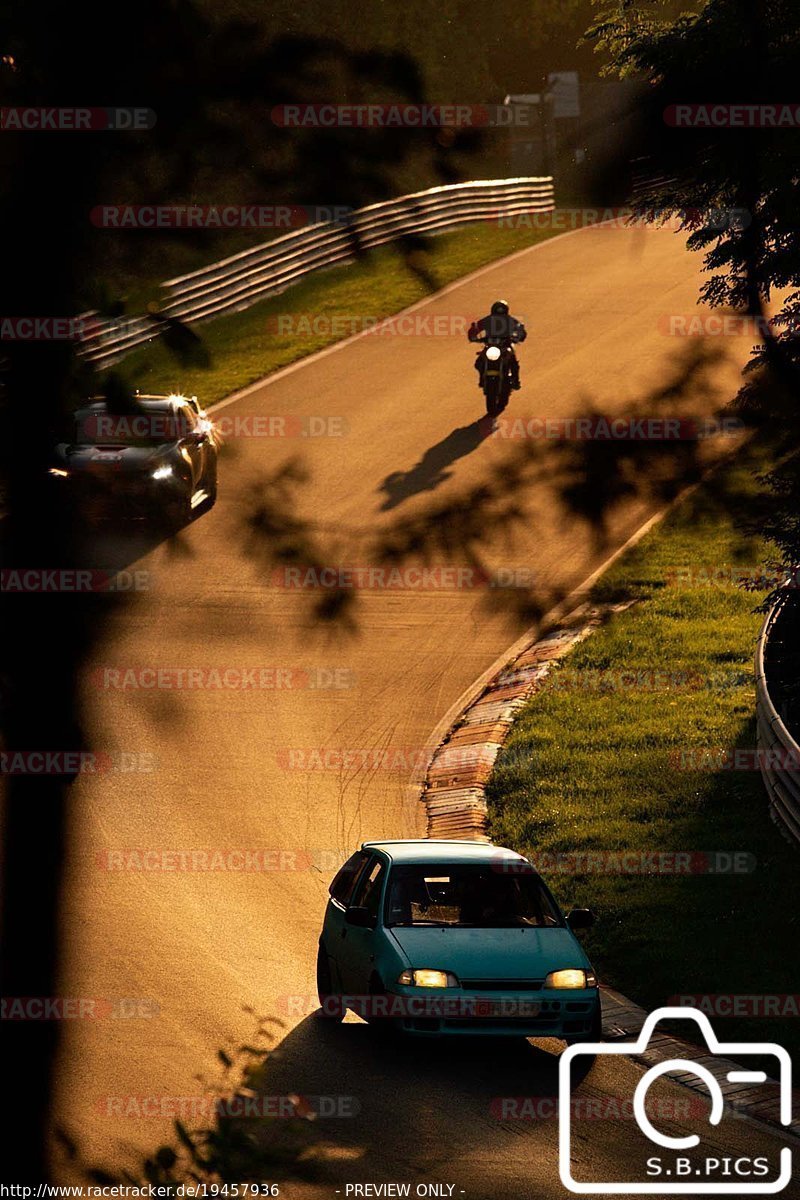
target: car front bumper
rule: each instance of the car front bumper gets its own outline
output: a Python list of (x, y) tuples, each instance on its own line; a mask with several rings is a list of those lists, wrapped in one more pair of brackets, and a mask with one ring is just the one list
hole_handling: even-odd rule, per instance
[(171, 505), (182, 499), (185, 489), (181, 480), (154, 481), (149, 472), (116, 477), (113, 481), (77, 473), (56, 483), (60, 494), (69, 503), (86, 519), (104, 521), (147, 519), (151, 520), (161, 514)]
[(552, 1037), (577, 1041), (591, 1041), (597, 1036), (600, 1014), (600, 996), (597, 988), (561, 990), (469, 994), (455, 989), (442, 989), (441, 996), (421, 995), (421, 989), (396, 989), (387, 996), (387, 1019), (402, 1032), (418, 1036), (489, 1036)]

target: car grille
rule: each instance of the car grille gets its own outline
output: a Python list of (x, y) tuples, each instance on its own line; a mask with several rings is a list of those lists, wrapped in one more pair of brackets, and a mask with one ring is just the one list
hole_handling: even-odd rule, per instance
[(441, 1022), (442, 1028), (462, 1031), (467, 1028), (485, 1032), (494, 1029), (505, 1029), (518, 1027), (544, 1034), (560, 1027), (562, 1021), (558, 1015), (553, 1016), (480, 1018), (469, 1018), (458, 1020), (445, 1020)]
[(462, 979), (461, 984), (464, 989), (474, 991), (509, 991), (513, 992), (530, 991), (540, 991), (543, 986), (543, 980), (519, 979)]

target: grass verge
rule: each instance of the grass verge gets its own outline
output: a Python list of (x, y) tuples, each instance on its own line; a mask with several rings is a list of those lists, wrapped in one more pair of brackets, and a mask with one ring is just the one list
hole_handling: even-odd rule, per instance
[[(558, 229), (504, 229), (488, 222), (479, 222), (431, 239), (426, 251), (415, 251), (410, 264), (391, 246), (379, 248), (362, 261), (315, 274), (288, 291), (260, 302), (243, 311), (193, 327), (204, 344), (190, 349), (191, 362), (185, 363), (161, 341), (129, 354), (116, 369), (133, 385), (147, 392), (179, 391), (197, 395), (207, 405), (362, 328), (364, 318), (379, 320), (395, 313), (482, 266), (555, 235)], [(279, 317), (303, 317), (286, 333), (276, 326)], [(487, 304), (496, 297), (487, 295)]]
[[(532, 855), (562, 904), (592, 906), (600, 919), (587, 937), (587, 948), (603, 979), (651, 1010), (677, 995), (781, 996), (792, 991), (800, 918), (795, 900), (799, 857), (771, 823), (759, 772), (721, 767), (724, 752), (755, 747), (753, 652), (762, 617), (753, 610), (765, 593), (745, 591), (736, 580), (758, 572), (764, 548), (736, 525), (755, 489), (754, 472), (764, 464), (753, 445), (723, 467), (607, 572), (594, 591), (597, 599), (635, 598), (639, 603), (615, 617), (556, 666), (540, 692), (521, 711), (487, 785), (492, 840)], [(774, 1040), (796, 1053), (800, 1048), (800, 1016), (712, 1019), (719, 1036), (726, 1040)], [(559, 865), (541, 856), (630, 852), (638, 864), (642, 856), (693, 852), (691, 873), (663, 873), (655, 864), (641, 874), (593, 867), (568, 858)], [(743, 854), (744, 873), (706, 874), (699, 853)]]

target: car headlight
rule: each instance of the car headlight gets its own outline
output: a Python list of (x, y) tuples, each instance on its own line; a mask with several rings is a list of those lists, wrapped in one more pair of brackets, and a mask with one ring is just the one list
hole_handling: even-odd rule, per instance
[(399, 977), (397, 982), (407, 986), (411, 985), (421, 987), (435, 988), (454, 987), (460, 986), (456, 976), (449, 972), (433, 969), (417, 969), (415, 970), (404, 970)]
[(156, 480), (163, 480), (172, 477), (173, 473), (173, 468), (168, 465), (161, 465), (152, 472), (152, 478)]
[(548, 974), (544, 982), (544, 988), (565, 989), (581, 989), (597, 986), (597, 980), (594, 972), (581, 969), (561, 969)]

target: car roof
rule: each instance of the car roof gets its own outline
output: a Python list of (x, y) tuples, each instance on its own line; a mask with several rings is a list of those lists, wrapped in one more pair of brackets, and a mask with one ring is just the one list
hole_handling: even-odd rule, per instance
[[(185, 400), (187, 404), (192, 404), (197, 403), (197, 396), (187, 396), (181, 391), (160, 392), (150, 391), (140, 391), (138, 389), (132, 393), (134, 400)], [(89, 396), (88, 400), (92, 402), (97, 402), (103, 404), (108, 402), (108, 396)]]
[(196, 404), (198, 399), (196, 395), (186, 395), (182, 393), (170, 393), (165, 395), (141, 393), (137, 391), (134, 396), (138, 400), (167, 400), (182, 401), (192, 405)]
[(454, 839), (418, 839), (416, 840), (385, 840), (365, 842), (361, 845), (363, 850), (376, 850), (383, 853), (395, 863), (422, 864), (433, 862), (463, 863), (496, 862), (499, 855), (518, 861), (526, 861), (524, 856), (515, 851), (489, 843)]
[[(167, 408), (180, 409), (184, 407), (194, 408), (186, 397), (172, 395), (168, 396), (144, 396), (138, 395), (134, 397), (132, 411), (138, 406), (147, 409), (157, 410)], [(100, 412), (104, 413), (110, 411), (107, 399), (94, 399), (90, 402), (80, 407), (76, 412), (83, 413)], [(121, 416), (127, 415), (127, 410), (122, 410), (115, 414)]]

